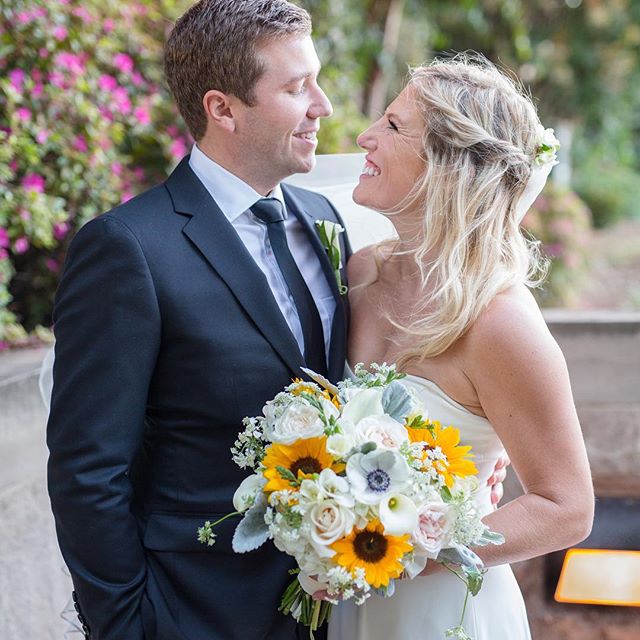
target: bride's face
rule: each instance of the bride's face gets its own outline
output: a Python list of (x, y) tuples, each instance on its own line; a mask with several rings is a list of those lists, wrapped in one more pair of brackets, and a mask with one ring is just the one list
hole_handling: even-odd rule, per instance
[(393, 209), (407, 196), (424, 170), (424, 161), (421, 156), (421, 142), (425, 124), (414, 102), (412, 87), (408, 86), (391, 104), (380, 118), (358, 137), (357, 142), (367, 152), (365, 165), (356, 188), (353, 193), (353, 198), (356, 203), (380, 211)]

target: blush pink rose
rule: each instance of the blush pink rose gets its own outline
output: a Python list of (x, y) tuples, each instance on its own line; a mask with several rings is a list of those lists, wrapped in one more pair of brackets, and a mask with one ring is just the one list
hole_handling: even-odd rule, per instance
[(418, 508), (418, 523), (412, 534), (413, 541), (417, 551), (431, 559), (435, 559), (443, 546), (447, 542), (450, 531), (455, 519), (455, 515), (452, 509), (445, 502), (431, 502), (423, 505)]

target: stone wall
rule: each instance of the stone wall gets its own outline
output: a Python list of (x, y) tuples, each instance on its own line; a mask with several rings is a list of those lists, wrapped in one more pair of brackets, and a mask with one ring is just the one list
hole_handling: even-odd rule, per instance
[[(57, 545), (46, 489), (45, 411), (38, 393), (37, 376), (44, 349), (0, 354), (0, 579), (0, 640), (17, 640), (29, 638), (40, 640), (61, 640), (68, 625), (60, 619), (60, 613), (67, 603), (71, 587)], [(545, 316), (567, 359), (575, 397), (592, 465), (596, 490), (599, 496), (640, 495), (640, 320), (640, 314), (599, 313), (592, 314), (546, 311)], [(534, 640), (629, 640), (640, 637), (635, 617), (638, 611), (612, 608), (585, 608), (554, 603), (547, 598), (544, 582), (545, 558), (514, 565), (527, 602)], [(517, 496), (519, 488), (512, 472), (506, 487), (506, 498)]]

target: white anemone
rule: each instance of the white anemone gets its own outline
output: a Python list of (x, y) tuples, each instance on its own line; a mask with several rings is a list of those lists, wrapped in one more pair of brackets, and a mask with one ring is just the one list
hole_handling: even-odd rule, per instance
[(357, 501), (371, 505), (378, 504), (383, 500), (403, 490), (408, 483), (410, 471), (405, 459), (399, 454), (393, 451), (377, 449), (367, 454), (358, 453), (353, 455), (347, 462), (346, 473), (348, 479), (351, 484), (353, 495)]
[(266, 480), (262, 474), (256, 474), (248, 477), (243, 480), (236, 490), (233, 496), (233, 504), (236, 511), (242, 513), (248, 509), (254, 504), (256, 496), (261, 491), (263, 486), (266, 484)]

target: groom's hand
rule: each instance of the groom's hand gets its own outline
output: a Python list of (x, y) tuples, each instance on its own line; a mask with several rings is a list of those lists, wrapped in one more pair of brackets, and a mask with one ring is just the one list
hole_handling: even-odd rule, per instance
[(504, 490), (503, 483), (506, 478), (507, 472), (507, 468), (510, 464), (510, 460), (507, 454), (505, 452), (496, 462), (492, 475), (487, 479), (487, 485), (491, 487), (491, 501), (492, 505), (497, 505), (503, 497)]

